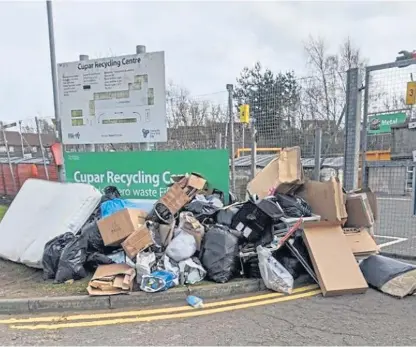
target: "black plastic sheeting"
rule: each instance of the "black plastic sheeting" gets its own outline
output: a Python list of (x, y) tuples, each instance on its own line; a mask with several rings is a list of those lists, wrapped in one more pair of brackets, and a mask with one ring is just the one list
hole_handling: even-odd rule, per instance
[(387, 257), (379, 255), (373, 255), (363, 260), (360, 264), (360, 268), (368, 284), (373, 287), (380, 289), (385, 284), (396, 277), (403, 274), (416, 269), (416, 266), (406, 263)]
[(215, 225), (208, 229), (205, 235), (200, 257), (202, 264), (207, 272), (208, 278), (218, 283), (227, 283), (239, 270), (240, 261), (238, 257), (239, 253), (239, 234), (236, 232), (231, 230), (224, 226), (219, 225)]

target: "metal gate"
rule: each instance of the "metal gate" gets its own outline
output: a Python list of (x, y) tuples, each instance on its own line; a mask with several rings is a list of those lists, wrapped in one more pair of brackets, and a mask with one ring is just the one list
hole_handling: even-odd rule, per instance
[[(375, 233), (382, 252), (387, 254), (404, 258), (416, 258), (416, 218), (414, 214), (414, 199), (416, 168), (412, 158), (412, 150), (416, 150), (416, 129), (410, 129), (408, 124), (416, 120), (416, 112), (406, 99), (409, 89), (413, 84), (408, 85), (413, 79), (413, 73), (416, 79), (416, 59), (404, 60), (398, 58), (396, 62), (366, 67), (363, 109), (362, 138), (362, 153), (361, 178), (363, 187), (369, 187), (376, 193), (379, 208), (378, 221), (375, 226)], [(390, 150), (391, 159), (383, 161), (366, 161), (366, 152), (373, 150)]]

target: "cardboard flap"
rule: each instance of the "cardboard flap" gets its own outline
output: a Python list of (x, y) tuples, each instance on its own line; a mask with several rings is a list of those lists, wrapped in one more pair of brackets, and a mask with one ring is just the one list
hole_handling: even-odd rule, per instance
[(303, 237), (322, 291), (324, 296), (331, 295), (337, 295), (349, 293), (362, 293), (366, 291), (368, 286), (357, 263), (340, 225), (336, 225), (326, 222), (320, 222), (307, 225), (305, 223), (304, 228)]
[(344, 231), (347, 241), (354, 255), (373, 254), (378, 253), (379, 249), (378, 245), (376, 243), (366, 228)]
[(301, 152), (300, 147), (296, 146), (296, 147), (285, 148), (285, 149), (281, 151), (278, 160), (279, 168), (278, 175), (278, 179), (281, 184), (292, 184), (301, 183), (303, 179), (303, 173), (301, 161)]
[(110, 277), (114, 277), (121, 274), (125, 275), (126, 274), (134, 274), (135, 270), (128, 265), (126, 264), (109, 264), (107, 265), (100, 265), (95, 272), (91, 280), (95, 280), (98, 279), (102, 281), (108, 281), (109, 276)]
[(153, 240), (150, 231), (145, 225), (141, 225), (139, 229), (134, 232), (130, 235), (123, 241), (121, 245), (123, 249), (129, 258), (133, 260), (137, 255), (141, 251), (147, 248), (153, 244)]
[(99, 265), (88, 285), (87, 290), (90, 295), (111, 295), (125, 293), (133, 289), (134, 279), (136, 274), (135, 270), (126, 264), (111, 264), (107, 265)]

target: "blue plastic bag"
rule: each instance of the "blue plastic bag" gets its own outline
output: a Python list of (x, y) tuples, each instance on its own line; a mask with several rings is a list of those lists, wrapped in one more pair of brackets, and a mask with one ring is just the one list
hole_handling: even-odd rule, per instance
[(163, 291), (167, 290), (175, 285), (175, 279), (178, 277), (173, 273), (168, 271), (161, 270), (152, 272), (150, 275), (143, 275), (140, 287), (140, 289), (146, 292), (150, 293)]
[(125, 208), (134, 208), (138, 209), (140, 207), (139, 206), (127, 200), (119, 199), (120, 198), (116, 198), (111, 200), (106, 201), (101, 204), (101, 214), (102, 218), (108, 217), (116, 212)]

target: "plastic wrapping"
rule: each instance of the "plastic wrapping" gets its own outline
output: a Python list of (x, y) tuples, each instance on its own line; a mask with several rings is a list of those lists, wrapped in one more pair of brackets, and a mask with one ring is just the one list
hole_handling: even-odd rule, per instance
[(257, 246), (257, 252), (259, 260), (259, 267), (262, 279), (264, 283), (267, 288), (277, 292), (282, 292), (290, 295), (293, 289), (294, 280), (291, 274), (274, 258), (269, 250), (261, 246)]
[(43, 273), (43, 280), (54, 279), (57, 271), (59, 262), (62, 252), (66, 245), (75, 239), (75, 236), (71, 232), (67, 232), (54, 238), (46, 243), (44, 250), (42, 261)]
[(127, 200), (124, 200), (119, 198), (115, 198), (104, 202), (102, 203), (100, 208), (101, 210), (101, 217), (104, 218), (109, 216), (120, 210), (124, 209), (125, 208), (134, 208), (138, 209), (138, 205), (135, 204)]
[(218, 283), (223, 283), (227, 282), (232, 278), (234, 274), (238, 272), (240, 262), (238, 257), (239, 251), (239, 240), (237, 236), (231, 232), (226, 226), (218, 225), (213, 226), (207, 231), (201, 251), (201, 256), (200, 258), (203, 266), (206, 270), (209, 278)]
[(299, 218), (300, 217), (311, 217), (312, 215), (311, 207), (309, 205), (303, 198), (297, 196), (293, 196), (276, 193), (275, 197), (277, 201), (287, 217)]

